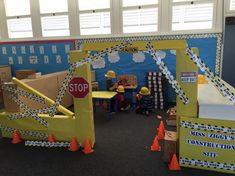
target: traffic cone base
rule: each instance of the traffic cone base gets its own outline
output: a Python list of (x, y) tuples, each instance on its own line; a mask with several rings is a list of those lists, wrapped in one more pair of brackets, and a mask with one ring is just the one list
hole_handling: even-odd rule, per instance
[(151, 147), (151, 151), (161, 151), (161, 148), (159, 144), (157, 136), (154, 138), (154, 139), (153, 143)]
[(82, 149), (83, 153), (88, 154), (95, 152), (94, 151), (91, 146), (90, 140), (88, 138), (85, 142), (84, 147), (83, 151)]
[(169, 170), (174, 170), (175, 171), (180, 170), (180, 168), (177, 158), (176, 154), (174, 154), (171, 160), (171, 161), (168, 166), (169, 168)]
[(156, 147), (152, 145), (151, 147), (151, 151), (161, 151), (161, 147), (160, 146)]
[(48, 137), (48, 142), (55, 142), (55, 138), (53, 134), (50, 134)]
[(72, 140), (69, 146), (69, 149), (68, 150), (75, 152), (76, 151), (80, 148), (79, 147), (77, 143), (75, 136), (73, 139), (72, 137)]
[(20, 133), (16, 131), (14, 131), (12, 141), (10, 141), (14, 144), (20, 143), (21, 141)]

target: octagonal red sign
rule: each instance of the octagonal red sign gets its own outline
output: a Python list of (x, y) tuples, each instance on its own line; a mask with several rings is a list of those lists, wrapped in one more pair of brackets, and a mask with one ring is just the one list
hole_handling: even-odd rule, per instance
[(89, 92), (89, 85), (88, 83), (84, 78), (80, 77), (76, 77), (72, 79), (69, 83), (69, 93), (76, 98), (84, 98)]

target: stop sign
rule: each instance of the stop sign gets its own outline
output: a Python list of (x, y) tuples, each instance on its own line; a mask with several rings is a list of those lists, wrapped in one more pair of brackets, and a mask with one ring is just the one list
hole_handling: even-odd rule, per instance
[(73, 96), (77, 98), (84, 98), (89, 92), (89, 85), (88, 83), (84, 78), (80, 77), (76, 77), (72, 79), (69, 83), (69, 93)]

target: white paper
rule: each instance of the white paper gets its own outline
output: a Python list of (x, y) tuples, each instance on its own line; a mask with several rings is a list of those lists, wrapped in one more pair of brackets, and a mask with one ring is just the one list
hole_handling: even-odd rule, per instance
[(44, 64), (49, 64), (49, 58), (46, 54), (44, 57)]
[(39, 50), (40, 54), (44, 54), (44, 46), (39, 46)]
[(8, 60), (9, 58), (9, 63), (10, 65), (14, 64), (13, 57), (9, 57)]
[(26, 54), (26, 50), (25, 46), (21, 46), (21, 54)]
[(56, 55), (56, 62), (57, 64), (61, 64), (62, 63), (61, 58), (61, 56), (60, 55)]
[(18, 56), (18, 64), (23, 64), (23, 60), (22, 56)]
[(34, 46), (32, 45), (29, 46), (30, 50), (30, 54), (34, 54)]
[(52, 53), (55, 54), (57, 53), (57, 49), (56, 45), (52, 45)]
[(65, 53), (69, 53), (70, 51), (70, 45), (65, 45)]
[(7, 50), (6, 47), (2, 47), (2, 54), (6, 55), (7, 54)]
[(16, 46), (12, 46), (11, 48), (12, 50), (12, 54), (16, 54), (17, 50), (16, 52)]
[(29, 59), (29, 63), (32, 64), (37, 64), (38, 63), (38, 59), (37, 56), (30, 56)]

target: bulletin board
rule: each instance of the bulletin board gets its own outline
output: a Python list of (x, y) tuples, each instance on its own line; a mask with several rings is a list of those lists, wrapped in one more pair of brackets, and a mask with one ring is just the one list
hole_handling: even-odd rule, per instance
[(45, 74), (69, 69), (69, 61), (68, 63), (69, 56), (69, 52), (75, 48), (75, 40), (56, 40), (54, 41), (41, 41), (9, 42), (0, 42), (0, 65), (10, 65), (11, 67), (13, 76), (15, 75), (15, 71), (21, 69), (34, 69), (38, 72)]

